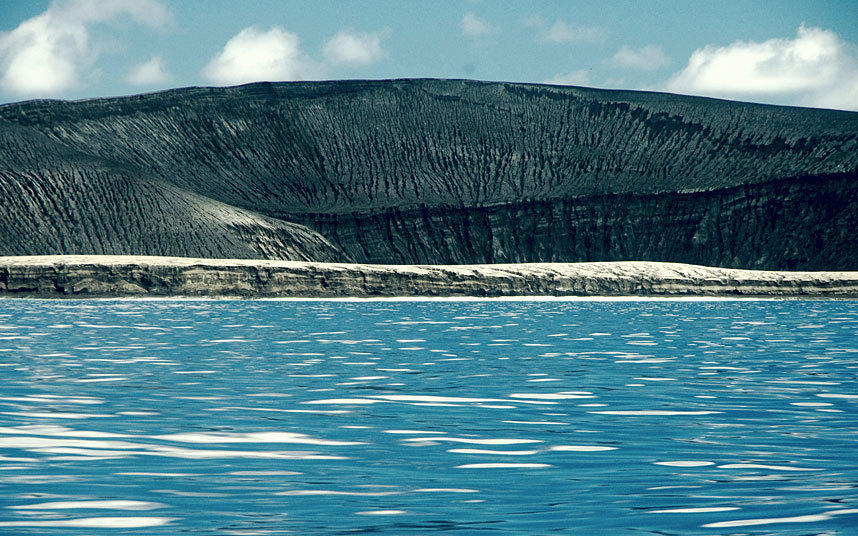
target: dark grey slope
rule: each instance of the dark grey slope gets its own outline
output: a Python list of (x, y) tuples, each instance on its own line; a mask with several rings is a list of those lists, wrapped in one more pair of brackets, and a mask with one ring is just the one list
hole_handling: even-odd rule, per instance
[(5, 200), (0, 215), (0, 255), (97, 254), (122, 255), (159, 255), (222, 258), (261, 258), (295, 260), (341, 260), (345, 258), (321, 235), (302, 226), (269, 218), (185, 192), (170, 186), (141, 182), (114, 174), (103, 175), (77, 171), (66, 173), (50, 173), (50, 182), (42, 182), (43, 175), (8, 175), (0, 172), (0, 195)]
[[(108, 165), (98, 159), (56, 146), (37, 133), (8, 129), (0, 132), (0, 142), (6, 161), (0, 171), (0, 255), (93, 254), (122, 254), (241, 258), (261, 258), (306, 260), (315, 259), (340, 260), (344, 257), (321, 235), (302, 226), (270, 218), (218, 202), (142, 176), (138, 170)], [(14, 162), (9, 156), (9, 146), (17, 147)]]
[(651, 93), (617, 92), (562, 87), (433, 80), (403, 80), (272, 84), (265, 83), (231, 88), (195, 88), (127, 98), (67, 103), (40, 103), (0, 107), (0, 117), (43, 131), (58, 142), (98, 156), (153, 171), (177, 185), (238, 206), (276, 216), (308, 212), (341, 212), (416, 205), (479, 205), (608, 193), (645, 193), (708, 190), (795, 176), (854, 171), (858, 166), (858, 113), (767, 106)]
[(11, 139), (0, 160), (27, 149), (23, 134), (43, 136), (46, 147), (27, 171), (68, 167), (85, 174), (98, 166), (67, 155), (82, 155), (108, 168), (106, 178), (142, 179), (260, 214), (313, 227), (338, 245), (342, 259), (394, 263), (616, 260), (643, 259), (761, 268), (858, 267), (853, 241), (846, 230), (858, 224), (854, 208), (858, 170), (858, 113), (769, 106), (663, 94), (517, 84), (440, 80), (398, 80), (260, 84), (226, 88), (190, 88), (125, 98), (74, 102), (40, 101), (0, 106), (0, 138)]

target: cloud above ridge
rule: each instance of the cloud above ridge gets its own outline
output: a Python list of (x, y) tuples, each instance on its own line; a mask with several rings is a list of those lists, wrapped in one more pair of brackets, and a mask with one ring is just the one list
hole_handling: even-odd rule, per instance
[(152, 86), (162, 84), (169, 82), (172, 78), (167, 69), (164, 61), (161, 56), (154, 56), (148, 60), (137, 65), (132, 68), (126, 77), (126, 82), (138, 86)]
[(467, 37), (476, 38), (487, 37), (497, 32), (498, 28), (478, 16), (473, 12), (468, 12), (463, 17), (460, 24), (462, 33)]
[(276, 25), (266, 30), (254, 25), (244, 29), (228, 40), (222, 49), (214, 55), (202, 71), (203, 77), (217, 84), (228, 85), (260, 81), (290, 81), (318, 79), (333, 69), (345, 67), (364, 67), (375, 63), (388, 56), (381, 42), (391, 34), (391, 30), (386, 28), (377, 32), (360, 33), (350, 29), (343, 29), (326, 41), (321, 51), (323, 60), (315, 59), (301, 49), (299, 36)]
[(724, 47), (708, 46), (694, 51), (685, 67), (670, 78), (664, 87), (671, 92), (739, 99), (776, 99), (800, 105), (858, 110), (858, 47), (844, 41), (834, 32), (802, 25), (798, 28), (795, 38), (775, 38), (763, 42), (737, 41)]
[(56, 0), (42, 13), (24, 21), (11, 31), (0, 33), (0, 88), (11, 93), (30, 96), (54, 96), (66, 90), (81, 86), (101, 52), (101, 47), (92, 37), (93, 26), (107, 24), (126, 16), (138, 24), (154, 28), (163, 28), (172, 21), (166, 8), (159, 0), (115, 0), (111, 2), (103, 2), (95, 0)]
[(349, 30), (342, 30), (324, 44), (323, 53), (326, 60), (333, 64), (360, 66), (368, 65), (376, 62), (388, 55), (381, 45), (381, 41), (390, 35), (390, 30), (386, 29), (375, 33), (359, 33)]
[(568, 43), (580, 41), (589, 42), (596, 42), (601, 40), (603, 36), (603, 30), (599, 27), (574, 27), (562, 20), (557, 20), (552, 26), (545, 31), (543, 38), (545, 41), (553, 43)]
[(670, 63), (670, 58), (666, 55), (661, 46), (649, 44), (637, 49), (624, 45), (606, 62), (614, 67), (647, 71), (660, 69), (666, 66)]
[(560, 85), (587, 86), (591, 83), (590, 71), (587, 69), (580, 69), (564, 73), (559, 73), (549, 78), (541, 82), (547, 84)]
[(316, 69), (300, 49), (298, 35), (288, 32), (279, 26), (274, 26), (265, 31), (255, 26), (251, 26), (242, 30), (228, 41), (220, 52), (213, 57), (201, 73), (209, 80), (219, 84), (236, 84), (259, 81), (288, 80), (301, 80), (311, 76)]
[(550, 27), (541, 16), (533, 16), (524, 21), (523, 26), (527, 28), (533, 28), (536, 32), (537, 40), (544, 43), (559, 44), (579, 42), (598, 43), (604, 40), (605, 34), (604, 28), (597, 26), (575, 26), (561, 19), (557, 19)]

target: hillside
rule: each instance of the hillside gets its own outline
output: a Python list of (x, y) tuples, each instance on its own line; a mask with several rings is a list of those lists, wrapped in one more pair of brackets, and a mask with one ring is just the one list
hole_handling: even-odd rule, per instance
[(400, 263), (469, 263), (651, 260), (763, 269), (858, 269), (858, 245), (852, 236), (858, 220), (858, 113), (759, 105), (665, 94), (536, 85), (448, 80), (394, 80), (254, 84), (228, 88), (190, 88), (130, 97), (76, 101), (33, 101), (0, 106), (0, 255), (75, 254), (118, 254)]

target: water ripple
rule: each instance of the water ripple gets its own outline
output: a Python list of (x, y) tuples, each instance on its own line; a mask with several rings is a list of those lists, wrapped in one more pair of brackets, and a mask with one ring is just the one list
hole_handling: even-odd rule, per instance
[(159, 300), (54, 301), (0, 300), (0, 533), (74, 535), (106, 532), (159, 534), (427, 534), (444, 531), (472, 534), (543, 534), (575, 530), (584, 534), (672, 534), (720, 531), (787, 536), (851, 533), (858, 517), (858, 422), (854, 404), (858, 390), (858, 301), (285, 301)]

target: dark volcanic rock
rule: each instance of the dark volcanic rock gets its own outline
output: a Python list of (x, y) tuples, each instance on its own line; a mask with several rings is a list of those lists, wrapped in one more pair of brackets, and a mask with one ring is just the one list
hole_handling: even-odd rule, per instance
[(858, 113), (759, 105), (664, 94), (518, 84), (431, 80), (395, 80), (262, 84), (226, 88), (189, 88), (133, 97), (72, 102), (36, 101), (0, 106), (0, 254), (139, 254), (392, 263), (482, 263), (556, 261), (651, 260), (766, 269), (858, 269), (858, 247), (850, 232), (858, 225)]
[(747, 185), (700, 193), (622, 194), (581, 197), (551, 201), (535, 201), (476, 208), (420, 208), (408, 210), (390, 209), (369, 214), (321, 215), (305, 220), (351, 257), (372, 263), (385, 263), (394, 258), (405, 263), (491, 263), (615, 261), (635, 259), (758, 269), (849, 270), (858, 266), (858, 242), (854, 238), (854, 225), (858, 220), (858, 181), (855, 176), (841, 175)]

